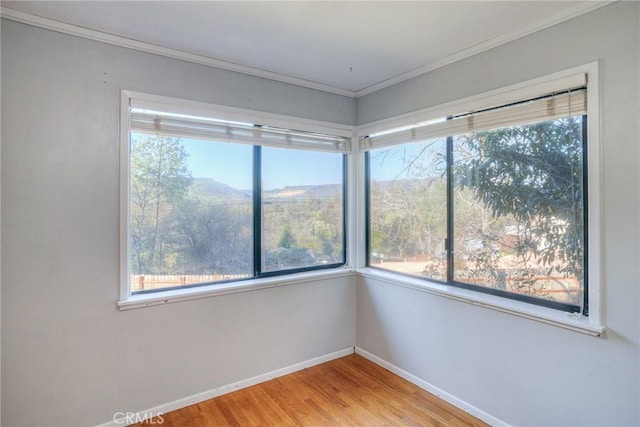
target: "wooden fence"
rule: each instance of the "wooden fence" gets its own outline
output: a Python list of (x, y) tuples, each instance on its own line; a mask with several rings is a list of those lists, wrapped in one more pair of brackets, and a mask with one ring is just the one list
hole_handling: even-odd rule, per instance
[[(580, 287), (578, 282), (575, 278), (571, 278), (555, 276), (544, 276), (536, 277), (537, 290), (533, 292), (531, 290), (519, 289), (516, 283), (519, 281), (513, 277), (507, 276), (505, 279), (506, 290), (511, 292), (527, 294), (544, 298), (551, 298), (554, 300), (562, 302), (573, 302), (580, 299), (583, 291)], [(241, 275), (133, 275), (131, 280), (132, 292), (145, 290), (178, 287), (206, 283), (211, 283), (246, 278), (251, 276), (239, 274)], [(462, 281), (474, 284), (482, 285), (482, 280), (470, 278)]]
[(132, 292), (144, 290), (184, 286), (206, 283), (246, 278), (250, 275), (239, 275), (132, 275), (131, 282)]
[[(526, 285), (518, 286), (520, 281), (517, 277), (505, 276), (505, 290), (512, 292), (543, 298), (548, 298), (559, 302), (572, 303), (578, 303), (582, 296), (583, 291), (578, 280), (574, 277), (552, 276), (539, 276), (535, 277), (535, 282), (529, 288)], [(480, 285), (483, 285), (483, 280), (479, 279), (467, 278), (469, 279), (462, 279), (463, 282)]]

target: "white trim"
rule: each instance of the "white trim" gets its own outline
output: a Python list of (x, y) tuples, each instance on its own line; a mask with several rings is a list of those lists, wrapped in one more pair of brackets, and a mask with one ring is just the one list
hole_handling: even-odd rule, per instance
[(518, 303), (499, 297), (490, 298), (486, 295), (471, 291), (463, 291), (457, 288), (430, 283), (426, 280), (407, 278), (395, 274), (390, 278), (385, 274), (371, 272), (380, 271), (375, 269), (357, 270), (366, 276), (382, 278), (390, 283), (406, 286), (487, 307), (599, 337), (605, 330), (602, 317), (602, 288), (603, 284), (602, 267), (602, 212), (601, 193), (602, 189), (601, 164), (601, 130), (599, 61), (589, 63), (488, 92), (394, 117), (369, 123), (358, 127), (359, 136), (415, 124), (436, 118), (467, 111), (471, 111), (490, 105), (498, 105), (534, 97), (538, 95), (561, 89), (563, 84), (572, 81), (572, 77), (584, 72), (587, 76), (587, 102), (589, 111), (587, 151), (588, 171), (588, 243), (589, 315), (588, 320), (562, 317), (567, 314), (556, 310), (546, 309), (525, 303)]
[[(130, 127), (131, 131), (155, 135), (159, 133), (176, 137), (194, 138), (239, 144), (258, 145), (278, 148), (337, 153), (350, 153), (351, 137), (342, 137), (333, 135), (299, 131), (294, 129), (267, 126), (263, 126), (258, 129), (253, 122), (249, 123), (220, 120), (216, 118), (185, 115), (176, 115), (175, 107), (165, 111), (150, 108), (141, 108), (131, 104)], [(562, 108), (564, 104), (558, 103)]]
[(357, 140), (357, 133), (354, 126), (351, 139), (351, 145), (347, 162), (347, 179), (346, 183), (347, 191), (346, 216), (347, 220), (346, 229), (347, 260), (346, 265), (353, 268), (358, 266), (359, 252), (361, 252), (357, 234), (360, 216), (359, 217), (360, 193), (357, 186), (353, 184), (358, 181), (361, 169), (358, 163), (357, 158), (354, 154), (354, 150), (357, 150), (358, 145)]
[(367, 258), (366, 237), (366, 223), (365, 176), (365, 155), (356, 137), (354, 141), (352, 156), (359, 172), (351, 185), (356, 188), (358, 195), (358, 202), (355, 208), (357, 213), (357, 227), (353, 227), (358, 248), (358, 252), (355, 267), (360, 268), (365, 267)]
[(514, 300), (438, 283), (417, 277), (410, 277), (374, 268), (364, 268), (356, 270), (359, 276), (427, 293), (509, 314), (547, 324), (597, 337), (602, 336), (606, 329), (597, 318), (583, 316), (577, 313), (571, 313)]
[[(156, 406), (147, 410), (136, 412), (137, 417), (135, 421), (139, 422), (151, 417), (164, 414), (226, 394), (286, 375), (317, 365), (333, 360), (350, 355), (354, 353), (354, 347), (349, 347), (344, 349), (295, 364), (230, 384), (222, 386), (170, 402)], [(124, 420), (120, 422), (114, 420), (101, 424), (97, 427), (120, 427), (124, 425)]]
[[(589, 295), (590, 309), (589, 318), (580, 318), (564, 312), (448, 286), (432, 283), (420, 278), (411, 278), (375, 269), (362, 269), (357, 272), (365, 277), (372, 277), (386, 282), (427, 292), (591, 335), (600, 336), (605, 330), (601, 315), (601, 225), (600, 124), (598, 63), (594, 62), (486, 93), (443, 105), (426, 109), (362, 126), (358, 130), (371, 131), (388, 129), (392, 127), (423, 120), (443, 111), (463, 111), (459, 108), (471, 108), (475, 105), (485, 105), (518, 97), (535, 96), (539, 91), (551, 88), (557, 89), (558, 82), (566, 82), (568, 77), (580, 72), (588, 74), (588, 101), (590, 114), (588, 159), (589, 163)], [(122, 310), (255, 290), (351, 275), (354, 268), (364, 268), (366, 255), (364, 251), (365, 235), (364, 177), (361, 172), (364, 168), (363, 154), (354, 140), (348, 173), (347, 250), (347, 267), (267, 278), (129, 296), (125, 285), (117, 305)], [(294, 126), (325, 133), (340, 132), (346, 136), (353, 136), (354, 127), (310, 120), (299, 120), (290, 117), (126, 91), (122, 91), (122, 123), (128, 123), (128, 104), (131, 97), (153, 103), (173, 103), (192, 114), (213, 114), (219, 117), (238, 120), (256, 120), (285, 127)], [(122, 149), (121, 178), (126, 184), (128, 180), (128, 150)], [(121, 212), (121, 238), (126, 243), (126, 231), (127, 212)], [(124, 211), (128, 205), (128, 188), (125, 184), (121, 189), (121, 201)], [(122, 136), (125, 143), (128, 137), (128, 129), (123, 125)], [(121, 270), (121, 282), (126, 283), (129, 275)], [(126, 255), (121, 255), (121, 263), (127, 263)], [(120, 246), (124, 253), (127, 248)]]
[(576, 86), (565, 86), (565, 91), (548, 91), (540, 92), (540, 96), (545, 97), (514, 105), (486, 106), (491, 110), (469, 111), (459, 111), (465, 115), (453, 116), (449, 121), (442, 117), (438, 120), (424, 122), (416, 125), (403, 127), (369, 135), (359, 141), (364, 149), (371, 150), (405, 144), (412, 142), (420, 142), (452, 136), (485, 131), (513, 126), (518, 126), (532, 124), (538, 122), (587, 114), (587, 91)]
[(357, 346), (355, 346), (355, 353), (386, 369), (430, 393), (462, 410), (470, 414), (495, 427), (508, 427), (509, 424), (491, 415), (463, 400), (408, 372), (376, 356)]
[(229, 283), (216, 284), (194, 287), (161, 291), (145, 294), (137, 294), (122, 298), (116, 304), (120, 310), (126, 310), (147, 307), (197, 299), (273, 288), (342, 277), (354, 276), (354, 270), (347, 267), (341, 267), (334, 269), (321, 270), (270, 277), (237, 281)]
[(213, 104), (172, 97), (144, 93), (127, 90), (123, 90), (123, 92), (136, 107), (153, 109), (157, 108), (182, 114), (226, 120), (259, 124), (302, 131), (321, 133), (338, 136), (353, 137), (354, 126), (284, 115), (217, 104)]
[(158, 55), (225, 70), (262, 78), (353, 98), (356, 92), (339, 88), (329, 85), (244, 65), (238, 64), (209, 57), (160, 46), (98, 31), (23, 12), (2, 6), (0, 11), (3, 18), (45, 29), (121, 47)]
[[(560, 90), (567, 89), (567, 84), (570, 86), (576, 82), (576, 77), (582, 73), (592, 74), (596, 72), (599, 66), (597, 61), (539, 77), (479, 94), (452, 101), (384, 119), (362, 124), (357, 127), (359, 137), (379, 132), (412, 125), (439, 118), (501, 105), (528, 99), (545, 94)], [(588, 82), (588, 91), (592, 86)], [(590, 77), (588, 81), (594, 80)]]
[(120, 300), (128, 299), (129, 293), (130, 268), (129, 261), (130, 248), (129, 237), (129, 194), (130, 172), (130, 114), (129, 109), (130, 95), (125, 91), (121, 91), (120, 116), (120, 141), (119, 148), (120, 152), (119, 173), (120, 182), (119, 185), (119, 201), (120, 205), (119, 228), (119, 296)]
[(600, 89), (601, 81), (599, 77), (600, 63), (594, 62), (585, 66), (588, 74), (588, 82), (587, 101), (589, 112), (588, 128), (587, 167), (588, 180), (587, 184), (588, 210), (588, 261), (589, 287), (588, 291), (589, 309), (589, 316), (595, 324), (602, 325), (604, 321), (602, 311), (602, 289), (604, 285), (602, 249), (603, 222), (602, 218), (602, 191), (604, 187), (602, 183), (602, 138), (601, 131), (602, 116), (600, 110)]
[[(317, 365), (350, 355), (355, 353), (384, 368), (430, 393), (466, 412), (494, 426), (509, 427), (507, 423), (442, 390), (435, 386), (356, 346), (347, 348), (286, 367), (233, 383), (202, 392), (145, 410), (136, 412), (134, 418), (139, 422), (155, 416), (161, 415), (242, 389)], [(111, 420), (96, 427), (119, 427), (123, 425), (124, 421)]]
[[(176, 98), (142, 93), (121, 89), (120, 122), (120, 178), (119, 267), (120, 293), (117, 305), (120, 310), (150, 306), (174, 302), (280, 286), (315, 280), (326, 277), (337, 277), (353, 273), (349, 266), (353, 252), (347, 254), (347, 267), (329, 270), (319, 270), (270, 278), (246, 280), (231, 283), (165, 291), (147, 294), (130, 295), (129, 229), (130, 135), (131, 105), (153, 108), (163, 108), (171, 112), (235, 121), (254, 123), (265, 125), (346, 137), (351, 139), (351, 143), (355, 146), (355, 127), (351, 126), (243, 109)], [(347, 210), (347, 251), (352, 243), (349, 228), (355, 219)], [(347, 184), (348, 202), (355, 200), (356, 195)], [(354, 177), (358, 173), (350, 167), (355, 163), (350, 161), (348, 171), (349, 177)]]
[(596, 316), (585, 317), (557, 310), (450, 286), (428, 281), (422, 278), (410, 277), (372, 268), (363, 268), (355, 270), (350, 268), (341, 268), (333, 270), (324, 270), (221, 284), (135, 295), (117, 302), (117, 307), (121, 310), (135, 309), (172, 303), (266, 289), (344, 277), (356, 277), (369, 278), (393, 285), (407, 288), (490, 309), (596, 337), (602, 336), (606, 329)]
[(589, 1), (580, 3), (571, 9), (566, 11), (562, 11), (526, 27), (522, 28), (515, 32), (503, 35), (486, 41), (467, 48), (441, 59), (385, 80), (355, 92), (355, 97), (358, 98), (375, 92), (385, 88), (419, 76), (445, 66), (462, 60), (483, 52), (543, 30), (590, 12), (594, 11), (617, 1), (617, 0), (611, 1)]
[(562, 11), (547, 18), (512, 33), (506, 34), (470, 47), (438, 60), (356, 91), (348, 90), (325, 84), (244, 65), (229, 62), (201, 55), (181, 51), (102, 32), (42, 17), (2, 6), (0, 10), (1, 17), (14, 21), (58, 32), (118, 46), (221, 69), (326, 92), (353, 98), (358, 98), (415, 77), (483, 52), (588, 13), (617, 1), (590, 1), (578, 3), (571, 10)]

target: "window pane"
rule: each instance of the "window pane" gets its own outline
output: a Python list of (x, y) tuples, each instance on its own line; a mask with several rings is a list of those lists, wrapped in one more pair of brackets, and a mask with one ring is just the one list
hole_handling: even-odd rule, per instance
[(584, 269), (584, 217), (582, 116), (459, 136), (454, 139), (454, 256), (454, 280), (558, 302), (579, 305), (582, 299), (582, 288)]
[(252, 192), (252, 147), (248, 146), (172, 137), (131, 133), (130, 224), (131, 270), (131, 292), (221, 281), (253, 276), (252, 238), (253, 232)]
[(372, 150), (369, 155), (370, 179), (370, 244), (369, 265), (407, 274), (420, 275), (440, 280), (447, 280), (445, 241), (447, 231), (446, 164), (445, 159), (446, 147), (444, 138), (420, 143), (414, 143), (386, 149)]
[(327, 153), (262, 147), (262, 194), (263, 206), (262, 237), (263, 271), (267, 272), (340, 263), (344, 263), (343, 229), (343, 154)]

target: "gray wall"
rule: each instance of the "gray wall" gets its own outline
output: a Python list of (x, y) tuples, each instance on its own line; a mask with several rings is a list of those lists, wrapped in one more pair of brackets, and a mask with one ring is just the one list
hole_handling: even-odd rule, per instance
[(348, 98), (111, 46), (2, 20), (2, 425), (90, 425), (110, 421), (115, 411), (139, 411), (352, 346), (355, 341), (355, 290), (353, 280), (345, 278), (178, 303), (124, 312), (115, 309), (118, 296), (118, 215), (119, 89), (125, 89), (346, 124), (355, 123), (355, 100)]
[[(638, 15), (638, 3), (617, 3), (588, 15), (364, 97), (357, 102), (347, 98), (88, 41), (11, 22), (2, 21), (2, 302), (2, 425), (87, 425), (109, 421), (115, 411), (139, 411), (357, 344), (372, 353), (499, 418), (516, 425), (639, 425), (639, 250)], [(602, 61), (604, 300), (605, 321), (609, 330), (604, 338), (596, 338), (372, 280), (359, 278), (356, 294), (351, 279), (332, 280), (120, 312), (114, 307), (118, 294), (117, 220), (118, 216), (118, 92), (120, 88), (346, 124), (365, 123), (500, 87), (598, 59)]]
[(596, 338), (370, 279), (359, 279), (357, 294), (357, 345), (436, 386), (513, 425), (640, 425), (639, 406), (640, 356), (639, 237), (639, 80), (639, 3), (619, 2), (565, 23), (361, 98), (358, 102), (358, 122), (364, 123), (468, 96), (596, 60), (601, 60), (602, 185), (603, 219), (604, 320), (608, 330), (604, 338)]

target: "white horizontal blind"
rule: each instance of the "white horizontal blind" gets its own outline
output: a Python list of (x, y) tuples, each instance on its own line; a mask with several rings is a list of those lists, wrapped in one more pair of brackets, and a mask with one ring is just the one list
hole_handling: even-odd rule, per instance
[(562, 118), (587, 114), (586, 76), (582, 75), (582, 87), (567, 88), (560, 93), (543, 95), (534, 99), (526, 100), (499, 107), (488, 106), (484, 110), (459, 114), (449, 119), (433, 120), (426, 123), (373, 134), (360, 138), (360, 147), (364, 150), (368, 150), (396, 145), (411, 142), (416, 142), (473, 132), (477, 132)]
[(190, 138), (198, 138), (221, 142), (227, 142), (306, 150), (347, 153), (351, 149), (350, 139), (345, 137), (273, 127), (263, 125), (222, 120), (204, 117), (194, 116), (137, 107), (133, 103), (130, 107), (130, 127), (132, 131), (145, 133), (160, 134)]

